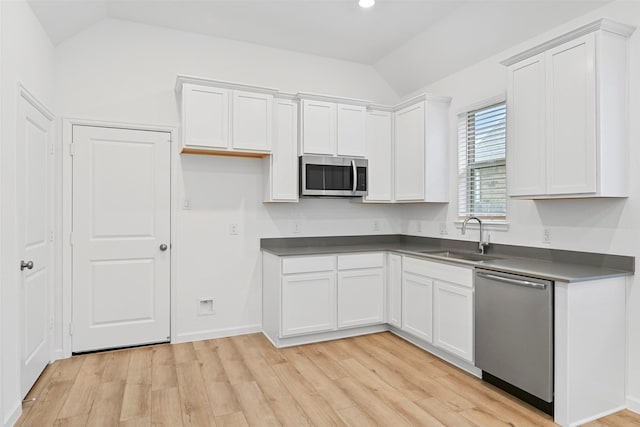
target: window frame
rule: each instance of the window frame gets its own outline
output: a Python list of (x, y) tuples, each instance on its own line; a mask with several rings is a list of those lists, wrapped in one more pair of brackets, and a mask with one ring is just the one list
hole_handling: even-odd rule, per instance
[[(507, 114), (506, 95), (500, 95), (469, 106), (461, 110), (457, 115), (458, 119), (457, 123), (458, 175), (458, 216), (459, 220), (456, 224), (460, 223), (469, 216), (477, 216), (485, 222), (497, 225), (507, 225), (508, 206), (506, 162), (507, 150)], [(468, 157), (475, 147), (470, 147), (468, 135), (468, 127), (469, 114), (491, 107), (504, 104), (505, 112), (504, 157), (498, 160), (488, 160), (476, 162), (470, 162)], [(504, 178), (505, 182), (504, 191), (505, 202), (504, 205), (504, 215), (484, 215), (476, 213), (469, 213), (474, 205), (474, 203), (470, 198), (476, 190), (472, 186), (478, 184), (478, 180), (468, 178), (475, 172), (479, 170), (500, 166), (504, 167)], [(462, 152), (462, 133), (464, 130), (464, 155)], [(461, 156), (465, 156), (464, 164)]]

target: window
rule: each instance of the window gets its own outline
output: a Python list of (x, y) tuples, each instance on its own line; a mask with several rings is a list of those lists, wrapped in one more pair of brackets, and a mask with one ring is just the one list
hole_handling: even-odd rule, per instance
[(506, 106), (504, 102), (492, 105), (464, 113), (460, 115), (458, 134), (459, 148), (459, 213), (460, 217), (475, 216), (485, 218), (506, 219), (506, 163), (505, 159), (506, 127)]

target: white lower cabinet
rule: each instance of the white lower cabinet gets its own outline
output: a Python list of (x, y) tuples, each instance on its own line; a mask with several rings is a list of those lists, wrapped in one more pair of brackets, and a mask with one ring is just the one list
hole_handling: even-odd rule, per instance
[(466, 361), (473, 363), (473, 336), (474, 332), (473, 315), (473, 269), (459, 266), (408, 257), (402, 259), (402, 330), (419, 338)]
[(400, 329), (402, 325), (402, 255), (390, 254), (387, 255), (387, 299), (386, 303), (387, 311), (386, 315), (387, 323)]
[(473, 289), (435, 280), (434, 284), (433, 325), (433, 344), (473, 364), (474, 331), (473, 326)]
[(375, 324), (384, 322), (384, 271), (381, 267), (376, 269), (343, 271), (338, 272), (338, 328), (343, 328)]
[(282, 336), (288, 336), (334, 330), (336, 325), (335, 316), (336, 287), (335, 272), (325, 272), (285, 275), (282, 279), (282, 289), (281, 332)]
[(364, 253), (358, 254), (339, 255), (337, 259), (338, 269), (338, 279), (337, 316), (338, 328), (345, 328), (375, 324), (384, 323), (384, 300), (385, 288), (384, 265), (384, 253)]
[(359, 253), (357, 254), (280, 257), (268, 254), (263, 254), (263, 326), (266, 333), (276, 342), (279, 338), (285, 338), (336, 331), (349, 328), (384, 324), (385, 320), (385, 253)]
[(474, 357), (473, 347), (474, 343), (473, 305), (474, 301), (473, 268), (383, 252), (364, 252), (332, 255), (294, 256), (279, 257), (268, 253), (263, 254), (263, 331), (278, 346), (314, 342), (316, 333), (319, 340), (342, 338), (353, 334), (386, 331), (386, 323), (463, 361), (473, 363)]
[(432, 323), (433, 289), (433, 280), (428, 277), (412, 273), (405, 270), (403, 273), (402, 286), (403, 301), (402, 308), (402, 329), (409, 333), (430, 343), (432, 342)]

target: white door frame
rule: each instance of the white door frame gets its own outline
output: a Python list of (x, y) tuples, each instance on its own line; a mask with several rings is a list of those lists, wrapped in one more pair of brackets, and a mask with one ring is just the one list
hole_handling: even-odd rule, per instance
[(171, 342), (174, 342), (176, 335), (175, 303), (176, 253), (176, 223), (178, 202), (176, 201), (177, 195), (177, 176), (176, 169), (179, 164), (179, 145), (177, 138), (178, 132), (176, 126), (105, 121), (88, 118), (70, 117), (62, 117), (62, 124), (62, 222), (62, 231), (60, 235), (62, 243), (62, 337), (62, 358), (72, 356), (72, 339), (70, 331), (70, 326), (72, 319), (72, 272), (73, 264), (70, 238), (73, 221), (72, 196), (72, 158), (70, 154), (70, 145), (72, 141), (72, 130), (74, 125), (168, 132), (171, 136), (170, 183), (171, 223), (171, 242), (173, 246), (170, 252), (170, 328)]

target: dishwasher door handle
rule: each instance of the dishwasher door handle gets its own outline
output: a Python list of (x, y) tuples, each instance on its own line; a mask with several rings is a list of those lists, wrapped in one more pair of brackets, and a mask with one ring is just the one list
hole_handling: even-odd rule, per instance
[(481, 272), (476, 273), (477, 276), (510, 284), (538, 289), (544, 290), (547, 286), (547, 284), (532, 282), (524, 280), (514, 279), (507, 277), (492, 274)]

